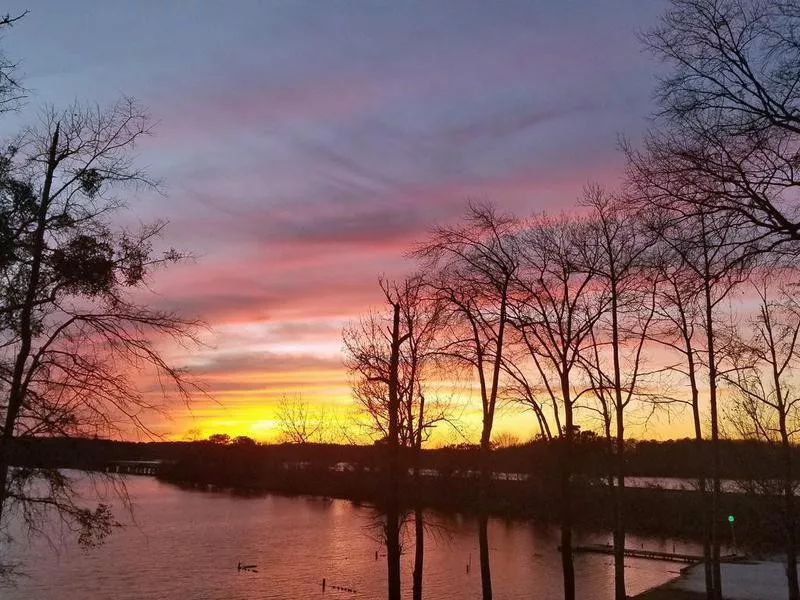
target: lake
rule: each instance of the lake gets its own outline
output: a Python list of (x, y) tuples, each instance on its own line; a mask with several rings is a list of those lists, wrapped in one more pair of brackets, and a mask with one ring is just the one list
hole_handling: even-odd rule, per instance
[[(127, 524), (100, 547), (84, 551), (77, 547), (72, 536), (60, 542), (55, 523), (51, 531), (53, 547), (41, 538), (13, 547), (11, 557), (23, 562), (25, 574), (14, 586), (0, 588), (3, 600), (58, 600), (169, 598), (197, 600), (324, 598), (328, 600), (351, 598), (386, 598), (386, 557), (378, 541), (377, 516), (373, 509), (344, 500), (270, 495), (243, 497), (224, 492), (208, 492), (182, 489), (146, 476), (132, 476), (124, 478), (135, 505), (133, 520), (122, 511), (114, 513)], [(494, 594), (497, 600), (557, 600), (562, 597), (557, 528), (525, 521), (492, 518), (488, 524)], [(424, 597), (429, 600), (480, 599), (480, 576), (476, 519), (428, 511), (424, 576)], [(601, 600), (613, 597), (613, 569), (611, 556), (576, 554), (578, 597)], [(635, 594), (677, 576), (678, 564), (631, 559), (627, 566), (628, 594)], [(696, 544), (629, 536), (629, 547), (643, 547), (665, 551), (698, 552)], [(413, 548), (413, 533), (403, 556), (403, 595), (410, 598)], [(607, 543), (611, 537), (601, 533), (578, 533), (576, 543)], [(257, 565), (257, 573), (237, 571), (237, 563)], [(336, 590), (331, 585), (353, 589), (355, 593)], [(323, 593), (320, 583), (325, 577), (329, 588)], [(88, 495), (89, 485), (81, 481)]]

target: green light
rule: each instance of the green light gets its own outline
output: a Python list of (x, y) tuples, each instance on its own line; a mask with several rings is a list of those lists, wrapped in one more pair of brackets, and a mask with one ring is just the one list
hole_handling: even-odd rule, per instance
[(733, 515), (729, 515), (728, 517), (728, 521), (729, 523), (733, 523), (734, 521), (735, 520)]

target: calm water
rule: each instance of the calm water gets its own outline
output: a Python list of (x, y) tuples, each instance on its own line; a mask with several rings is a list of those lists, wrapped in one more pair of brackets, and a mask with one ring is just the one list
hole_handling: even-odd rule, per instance
[[(345, 501), (274, 496), (238, 497), (227, 494), (183, 490), (148, 477), (128, 477), (126, 486), (135, 503), (134, 522), (119, 530), (102, 547), (82, 552), (71, 540), (51, 546), (39, 540), (17, 549), (15, 557), (23, 561), (27, 576), (19, 579), (14, 587), (0, 588), (0, 598), (7, 600), (59, 600), (168, 598), (202, 600), (326, 598), (385, 598), (385, 557), (377, 540), (374, 510)], [(561, 576), (556, 529), (520, 521), (491, 520), (488, 526), (495, 599), (561, 599)], [(429, 513), (423, 595), (430, 600), (480, 599), (480, 587), (476, 523), (472, 518)], [(578, 597), (594, 600), (612, 598), (613, 580), (611, 556), (577, 555)], [(627, 570), (628, 592), (634, 594), (674, 577), (678, 564), (631, 560)], [(629, 545), (672, 551), (674, 542), (630, 537)], [(410, 597), (413, 538), (404, 555), (404, 596)], [(321, 581), (324, 576), (330, 584), (355, 589), (356, 594), (330, 589), (322, 594)], [(578, 542), (608, 542), (607, 535), (581, 535)], [(258, 565), (258, 573), (236, 572), (237, 562)], [(675, 543), (676, 551), (697, 551), (690, 545)], [(376, 562), (375, 550), (382, 554)]]

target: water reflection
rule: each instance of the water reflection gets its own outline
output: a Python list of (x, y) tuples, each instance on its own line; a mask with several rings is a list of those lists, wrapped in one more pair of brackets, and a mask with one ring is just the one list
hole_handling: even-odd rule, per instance
[(488, 523), (489, 519), (487, 513), (483, 512), (478, 516), (478, 533), (480, 562), (481, 578), (482, 600), (492, 600), (492, 594), (493, 590), (492, 586), (488, 532)]
[[(104, 547), (83, 553), (70, 542), (57, 553), (39, 541), (29, 548), (17, 549), (17, 557), (24, 560), (29, 577), (20, 579), (16, 588), (0, 589), (0, 597), (10, 600), (45, 600), (57, 596), (64, 600), (105, 597), (122, 599), (161, 598), (210, 599), (385, 598), (387, 577), (385, 552), (374, 534), (375, 510), (345, 501), (274, 496), (236, 497), (228, 494), (183, 490), (146, 477), (129, 478), (129, 490), (136, 503), (136, 524), (116, 533)], [(490, 518), (485, 523), (495, 598), (554, 600), (562, 598), (558, 529), (543, 524)], [(479, 519), (425, 511), (423, 589), (426, 600), (481, 599), (482, 593), (479, 563)], [(612, 598), (613, 566), (609, 556), (576, 555), (578, 597)], [(632, 560), (628, 565), (629, 593), (634, 594), (671, 577), (676, 565)], [(403, 598), (412, 597), (415, 555), (413, 514), (405, 527), (406, 541), (401, 561)], [(672, 542), (630, 537), (630, 544), (672, 551)], [(576, 543), (608, 542), (608, 535), (577, 535)], [(237, 571), (237, 563), (257, 565), (257, 572)], [(696, 547), (678, 544), (677, 550), (696, 551)], [(384, 557), (376, 561), (376, 550)], [(324, 577), (328, 589), (321, 590)]]
[(412, 596), (413, 600), (422, 600), (423, 596), (424, 551), (425, 531), (425, 526), (423, 510), (417, 506), (414, 511), (414, 562), (413, 573)]

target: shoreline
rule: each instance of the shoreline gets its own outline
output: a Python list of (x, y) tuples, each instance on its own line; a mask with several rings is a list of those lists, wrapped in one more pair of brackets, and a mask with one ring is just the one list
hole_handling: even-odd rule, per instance
[(698, 592), (679, 589), (675, 587), (682, 579), (686, 577), (687, 571), (699, 565), (699, 563), (682, 568), (679, 575), (662, 584), (631, 597), (631, 600), (705, 600), (707, 595), (703, 592)]
[[(787, 585), (785, 564), (778, 559), (758, 561), (741, 561), (722, 564), (723, 595), (728, 600), (773, 600), (787, 597)], [(700, 600), (705, 598), (705, 585), (702, 562), (683, 569), (679, 576), (661, 585), (634, 596), (631, 600)]]
[[(331, 471), (326, 468), (289, 469), (262, 464), (253, 469), (248, 461), (242, 463), (186, 461), (162, 469), (157, 476), (162, 481), (178, 486), (199, 489), (225, 489), (241, 493), (271, 492), (292, 495), (316, 495), (374, 504), (379, 508), (385, 495), (383, 477), (376, 471)], [(699, 494), (693, 491), (652, 488), (626, 488), (625, 511), (628, 531), (634, 534), (658, 536), (697, 541), (702, 511)], [(491, 515), (547, 522), (558, 522), (558, 494), (551, 481), (532, 478), (526, 481), (493, 481), (491, 498), (482, 507)], [(452, 512), (477, 513), (481, 506), (474, 480), (457, 477), (406, 479), (400, 502), (407, 507), (418, 506)], [(760, 552), (765, 547), (772, 551), (781, 546), (780, 531), (768, 519), (776, 510), (776, 500), (771, 498), (752, 498), (737, 494), (723, 496), (722, 513), (737, 515), (737, 538), (752, 551)], [(609, 531), (613, 526), (611, 516), (612, 495), (607, 488), (575, 481), (573, 500), (576, 526)]]
[(707, 594), (674, 589), (670, 587), (670, 582), (632, 597), (632, 600), (705, 600)]

